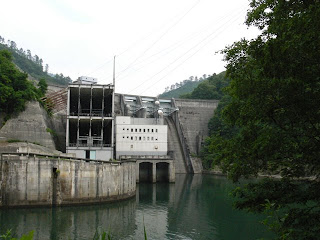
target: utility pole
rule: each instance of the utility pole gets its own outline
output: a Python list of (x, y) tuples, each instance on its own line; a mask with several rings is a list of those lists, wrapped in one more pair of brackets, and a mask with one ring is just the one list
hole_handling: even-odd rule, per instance
[(112, 155), (113, 159), (116, 159), (116, 155), (115, 150), (116, 149), (115, 142), (115, 112), (114, 107), (115, 103), (114, 105), (115, 97), (115, 62), (116, 56), (114, 56), (113, 73), (113, 86), (112, 103), (112, 122), (113, 120), (112, 129), (112, 141), (113, 153)]

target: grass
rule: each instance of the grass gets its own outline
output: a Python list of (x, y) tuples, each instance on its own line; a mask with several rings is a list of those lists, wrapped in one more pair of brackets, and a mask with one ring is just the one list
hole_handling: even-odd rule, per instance
[(57, 135), (57, 133), (53, 130), (49, 128), (47, 128), (46, 131), (49, 132), (52, 136), (56, 137)]
[(12, 235), (12, 230), (10, 229), (11, 230), (7, 230), (6, 234), (0, 235), (0, 239), (7, 240), (33, 240), (34, 231), (29, 232), (27, 235), (24, 235), (20, 238), (14, 238)]

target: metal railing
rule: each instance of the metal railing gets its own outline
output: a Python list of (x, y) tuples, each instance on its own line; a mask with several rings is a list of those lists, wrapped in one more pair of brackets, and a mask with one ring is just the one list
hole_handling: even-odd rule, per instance
[(139, 159), (158, 160), (160, 159), (165, 160), (173, 160), (173, 158), (169, 155), (120, 155), (119, 158), (121, 160)]
[(106, 144), (100, 143), (96, 144), (80, 143), (69, 143), (69, 146), (67, 147), (111, 147), (111, 144)]
[(75, 112), (70, 112), (70, 116), (91, 116), (95, 117), (93, 116), (100, 117), (112, 117), (112, 113), (105, 113), (101, 111), (91, 111), (91, 114), (90, 111), (86, 111), (82, 110), (83, 111)]

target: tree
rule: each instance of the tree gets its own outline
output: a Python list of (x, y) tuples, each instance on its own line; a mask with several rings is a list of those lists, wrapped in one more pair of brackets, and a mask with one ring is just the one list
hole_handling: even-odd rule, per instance
[(225, 77), (225, 72), (221, 72), (220, 74), (213, 76), (202, 81), (199, 84), (195, 89), (193, 89), (192, 93), (188, 94), (184, 94), (181, 96), (182, 98), (199, 99), (210, 99), (219, 100), (222, 98), (223, 94), (223, 90), (229, 83), (229, 79)]
[(45, 96), (45, 95), (47, 91), (48, 85), (45, 79), (43, 78), (41, 78), (38, 83), (39, 96), (41, 97)]
[(18, 112), (24, 110), (25, 102), (30, 100), (34, 100), (38, 98), (38, 92), (36, 88), (27, 79), (27, 74), (23, 73), (16, 69), (12, 61), (11, 53), (6, 50), (2, 50), (0, 53), (0, 112), (3, 112), (9, 115), (15, 112)]
[(239, 208), (257, 212), (266, 211), (270, 214), (270, 219), (265, 221), (278, 235), (280, 239), (319, 239), (320, 227), (320, 143), (320, 108), (319, 104), (320, 94), (320, 37), (319, 33), (320, 25), (320, 2), (316, 0), (251, 0), (246, 22), (247, 26), (257, 26), (262, 32), (257, 38), (250, 40), (243, 39), (224, 50), (227, 67), (227, 75), (232, 80), (227, 90), (232, 99), (222, 112), (224, 121), (229, 127), (239, 129), (231, 135), (221, 135), (218, 127), (214, 132), (210, 145), (211, 153), (214, 153), (214, 163), (220, 165), (235, 182), (241, 177), (257, 176), (260, 172), (281, 175), (281, 180), (269, 179), (250, 184), (238, 189), (233, 193), (239, 198), (235, 205)]
[(40, 65), (39, 58), (38, 54), (37, 56), (36, 54), (33, 58), (35, 63), (39, 65)]
[(27, 53), (27, 58), (30, 60), (32, 60), (32, 55), (30, 50), (28, 48)]
[(18, 49), (17, 48), (17, 44), (13, 41), (11, 41), (10, 44), (10, 48), (14, 50)]
[(49, 69), (49, 65), (47, 63), (45, 66), (45, 73), (49, 74), (48, 73)]

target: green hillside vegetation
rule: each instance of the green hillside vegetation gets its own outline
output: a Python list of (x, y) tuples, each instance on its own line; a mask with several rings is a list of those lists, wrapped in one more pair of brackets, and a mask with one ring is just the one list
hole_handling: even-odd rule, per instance
[(32, 56), (30, 49), (26, 51), (22, 49), (23, 48), (18, 49), (17, 44), (13, 41), (8, 40), (8, 42), (6, 45), (4, 38), (0, 36), (0, 50), (7, 50), (11, 53), (13, 62), (23, 71), (38, 80), (44, 78), (48, 83), (53, 84), (62, 85), (66, 85), (72, 81), (70, 77), (65, 77), (62, 73), (51, 76), (48, 74), (49, 66), (47, 63), (43, 68), (43, 61), (40, 57), (36, 55)]
[(181, 86), (175, 89), (173, 89), (169, 91), (163, 93), (158, 97), (165, 98), (180, 98), (180, 94), (181, 95), (192, 92), (195, 88), (199, 85), (200, 81), (195, 81), (187, 80), (187, 82)]
[(219, 100), (224, 96), (223, 89), (230, 83), (229, 79), (225, 77), (225, 72), (222, 72), (218, 74), (214, 74), (206, 79), (199, 83), (193, 91), (185, 94), (180, 95), (179, 99), (180, 98), (189, 99), (208, 99)]
[(12, 61), (12, 56), (10, 52), (6, 50), (0, 50), (0, 113), (6, 115), (7, 120), (11, 114), (19, 112), (24, 110), (26, 102), (32, 100), (38, 100), (43, 97), (47, 89), (47, 85), (45, 80), (41, 79), (38, 84), (39, 88), (36, 88), (27, 78), (27, 74), (21, 72), (17, 69)]

